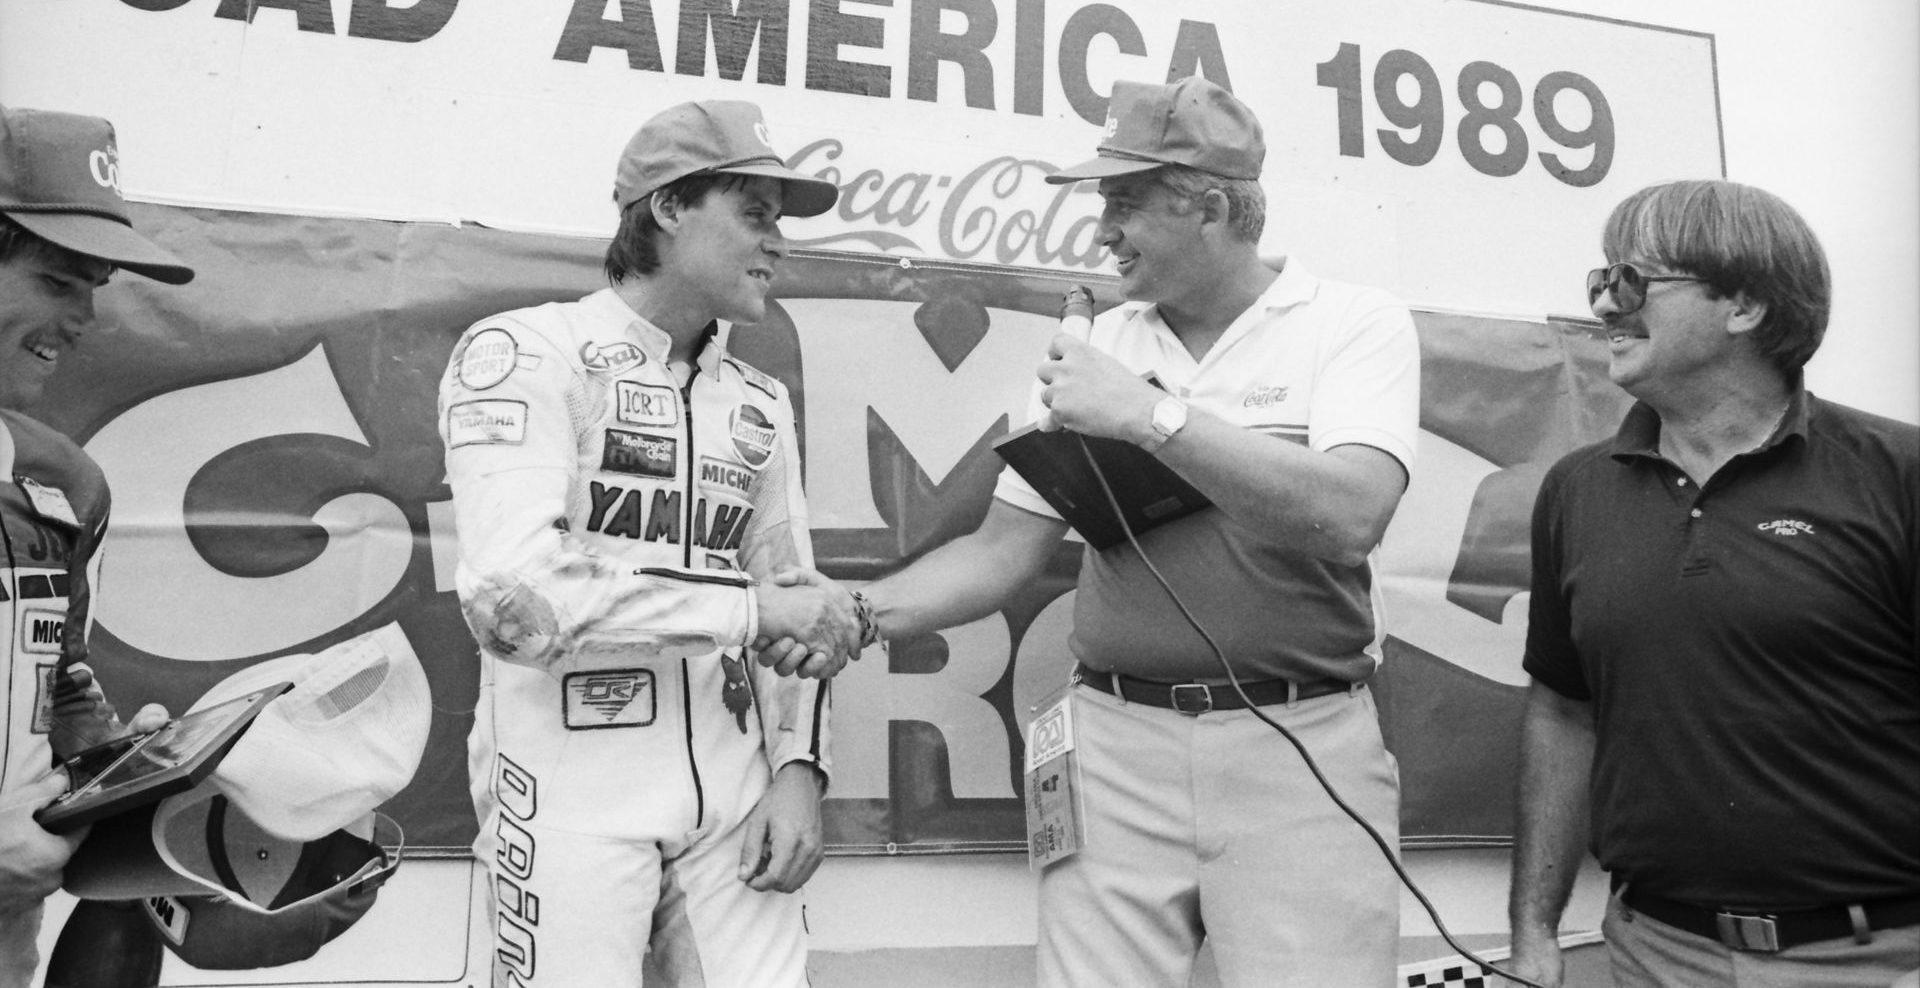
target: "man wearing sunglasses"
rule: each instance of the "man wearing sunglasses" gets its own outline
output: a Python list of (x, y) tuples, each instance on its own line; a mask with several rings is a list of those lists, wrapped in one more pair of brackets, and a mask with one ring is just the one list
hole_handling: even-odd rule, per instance
[(1727, 181), (1684, 181), (1641, 190), (1615, 208), (1603, 235), (1608, 266), (1588, 275), (1589, 300), (1608, 337), (1610, 378), (1636, 399), (1614, 437), (1567, 455), (1546, 474), (1534, 512), (1532, 597), (1524, 666), (1533, 678), (1523, 725), (1519, 822), (1511, 900), (1515, 972), (1550, 986), (1563, 978), (1555, 932), (1585, 841), (1613, 880), (1604, 928), (1617, 986), (1885, 986), (1920, 965), (1920, 578), (1920, 429), (1819, 399), (1804, 390), (1801, 371), (1825, 333), (1831, 289), (1822, 247), (1800, 216), (1774, 195)]

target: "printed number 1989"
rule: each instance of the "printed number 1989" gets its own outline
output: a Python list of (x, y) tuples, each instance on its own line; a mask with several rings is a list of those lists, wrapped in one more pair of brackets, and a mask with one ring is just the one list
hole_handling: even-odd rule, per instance
[[(1596, 84), (1577, 72), (1557, 71), (1545, 75), (1532, 90), (1533, 115), (1547, 137), (1568, 150), (1592, 148), (1590, 161), (1582, 168), (1568, 166), (1557, 153), (1540, 152), (1537, 158), (1554, 178), (1573, 187), (1590, 187), (1604, 179), (1612, 163), (1615, 139), (1611, 108)], [(1457, 94), (1464, 111), (1456, 132), (1461, 154), (1474, 169), (1489, 176), (1504, 177), (1518, 173), (1528, 161), (1528, 137), (1518, 119), (1522, 106), (1522, 87), (1512, 72), (1492, 62), (1474, 61), (1462, 68), (1457, 81)], [(1373, 96), (1380, 113), (1397, 128), (1376, 130), (1381, 149), (1398, 162), (1418, 166), (1434, 160), (1444, 136), (1445, 108), (1439, 80), (1431, 64), (1414, 52), (1397, 48), (1378, 59), (1373, 74)], [(1317, 66), (1317, 85), (1336, 90), (1340, 155), (1363, 158), (1361, 54), (1357, 44), (1342, 43), (1335, 57)], [(1584, 129), (1570, 129), (1557, 116), (1555, 98), (1568, 91), (1581, 95), (1590, 107), (1590, 121)], [(1400, 78), (1412, 77), (1418, 94), (1410, 103), (1401, 97)], [(1481, 97), (1485, 83), (1498, 89), (1499, 103), (1489, 106)], [(1500, 131), (1499, 150), (1489, 149), (1488, 129)]]

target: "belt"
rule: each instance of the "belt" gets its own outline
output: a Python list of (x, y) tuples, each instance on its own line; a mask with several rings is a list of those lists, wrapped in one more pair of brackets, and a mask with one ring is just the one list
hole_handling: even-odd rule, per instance
[(1772, 913), (1715, 909), (1648, 895), (1628, 886), (1621, 897), (1624, 907), (1678, 929), (1719, 942), (1731, 949), (1772, 953), (1806, 943), (1852, 936), (1859, 942), (1868, 942), (1867, 931), (1920, 924), (1920, 895)]
[[(1247, 709), (1248, 703), (1229, 685), (1212, 685), (1201, 683), (1166, 683), (1140, 679), (1116, 673), (1093, 670), (1080, 663), (1075, 670), (1075, 680), (1099, 691), (1125, 700), (1194, 715), (1211, 711)], [(1242, 688), (1255, 707), (1282, 704), (1339, 693), (1357, 692), (1364, 683), (1325, 679), (1299, 683), (1285, 678), (1242, 683)]]

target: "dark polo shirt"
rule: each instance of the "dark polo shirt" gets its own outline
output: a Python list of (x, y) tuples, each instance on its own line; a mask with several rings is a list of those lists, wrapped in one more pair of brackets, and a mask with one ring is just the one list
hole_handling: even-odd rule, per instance
[(1797, 388), (1787, 417), (1762, 447), (1726, 463), (1702, 488), (1657, 453), (1659, 417), (1643, 404), (1630, 409), (1614, 439), (1577, 450), (1549, 470), (1536, 503), (1532, 533), (1533, 579), (1524, 669), (1556, 693), (1594, 704), (1598, 739), (1592, 783), (1592, 846), (1602, 865), (1651, 894), (1702, 904), (1783, 909), (1920, 893), (1920, 575), (1920, 428), (1823, 401)]

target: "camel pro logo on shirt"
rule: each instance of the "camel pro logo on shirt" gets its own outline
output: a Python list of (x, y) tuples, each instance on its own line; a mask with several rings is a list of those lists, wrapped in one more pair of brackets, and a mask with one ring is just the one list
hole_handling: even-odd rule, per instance
[(742, 404), (736, 408), (730, 417), (730, 432), (734, 447), (743, 462), (756, 469), (766, 464), (770, 457), (777, 437), (777, 429), (758, 407), (750, 404)]
[(635, 425), (660, 427), (673, 426), (678, 420), (678, 403), (674, 389), (662, 386), (650, 386), (631, 381), (616, 381), (616, 415), (619, 421)]
[(647, 726), (654, 722), (657, 713), (653, 671), (645, 669), (620, 669), (567, 674), (562, 681), (565, 700), (565, 727), (577, 730)]
[(1756, 528), (1778, 536), (1814, 535), (1815, 531), (1812, 525), (1806, 522), (1792, 519), (1782, 519), (1758, 524)]
[(674, 478), (677, 471), (677, 439), (673, 437), (653, 436), (613, 429), (607, 429), (601, 466), (604, 471), (664, 479)]

